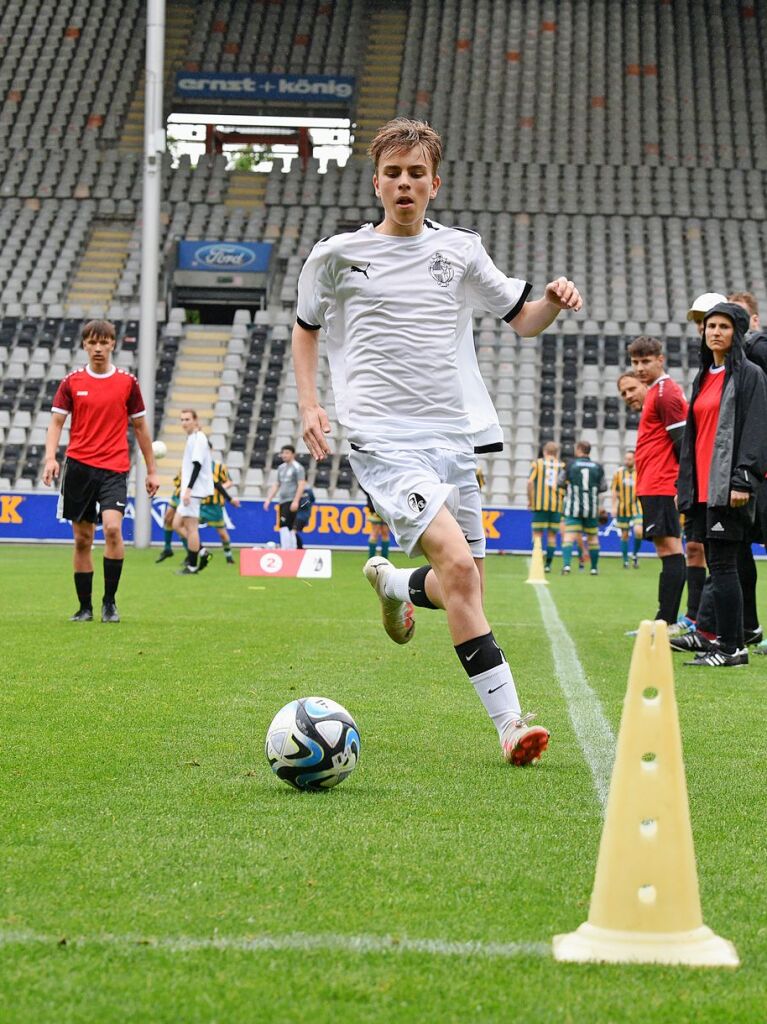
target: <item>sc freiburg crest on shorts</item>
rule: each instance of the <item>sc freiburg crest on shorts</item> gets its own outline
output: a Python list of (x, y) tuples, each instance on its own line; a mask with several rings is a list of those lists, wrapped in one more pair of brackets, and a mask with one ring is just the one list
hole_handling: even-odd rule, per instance
[(433, 279), (440, 287), (447, 288), (454, 276), (454, 269), (448, 258), (438, 251), (432, 257), (429, 264), (429, 271)]
[(426, 507), (427, 501), (423, 496), (416, 492), (410, 492), (407, 497), (407, 503), (413, 513), (418, 514)]

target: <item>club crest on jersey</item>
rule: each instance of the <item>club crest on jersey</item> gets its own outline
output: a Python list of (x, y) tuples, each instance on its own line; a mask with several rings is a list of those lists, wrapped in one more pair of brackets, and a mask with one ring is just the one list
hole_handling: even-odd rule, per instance
[(411, 492), (407, 498), (407, 502), (410, 509), (416, 514), (422, 512), (427, 503), (425, 498), (416, 492)]
[(454, 268), (448, 259), (441, 252), (436, 252), (431, 259), (429, 265), (429, 271), (433, 279), (440, 287), (447, 288), (454, 277)]

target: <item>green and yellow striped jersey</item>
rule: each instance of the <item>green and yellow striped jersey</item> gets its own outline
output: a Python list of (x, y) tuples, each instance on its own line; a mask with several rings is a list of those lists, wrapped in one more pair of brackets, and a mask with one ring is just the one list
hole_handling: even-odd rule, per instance
[(611, 488), (612, 492), (617, 498), (617, 515), (621, 517), (634, 517), (640, 513), (640, 509), (636, 494), (636, 474), (635, 469), (629, 469), (623, 466), (614, 473)]
[(563, 493), (559, 485), (559, 476), (563, 469), (563, 463), (556, 457), (548, 456), (538, 458), (532, 462), (529, 477), (533, 485), (532, 504), (532, 510), (561, 513)]
[(221, 484), (225, 488), (231, 481), (226, 465), (214, 460), (212, 462), (212, 476), (214, 485), (214, 491), (212, 495), (202, 500), (201, 504), (206, 505), (217, 505), (222, 506), (227, 502), (224, 497), (215, 487), (217, 483)]

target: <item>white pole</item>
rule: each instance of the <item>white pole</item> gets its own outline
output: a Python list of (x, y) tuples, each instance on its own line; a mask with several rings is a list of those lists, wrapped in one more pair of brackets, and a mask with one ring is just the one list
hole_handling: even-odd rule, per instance
[[(150, 432), (154, 435), (154, 401), (159, 259), (159, 227), (162, 175), (162, 155), (165, 149), (163, 106), (164, 44), (165, 30), (165, 0), (148, 0), (147, 13), (143, 199), (142, 216), (140, 314), (138, 358), (138, 377), (145, 404)], [(134, 542), (137, 548), (147, 548), (151, 540), (151, 505), (145, 489), (146, 468), (140, 453), (136, 460), (136, 480)]]

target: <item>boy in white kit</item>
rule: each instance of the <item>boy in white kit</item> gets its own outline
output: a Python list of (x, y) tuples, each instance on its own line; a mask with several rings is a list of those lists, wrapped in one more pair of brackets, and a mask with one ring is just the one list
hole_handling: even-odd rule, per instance
[(383, 222), (319, 241), (312, 251), (299, 278), (297, 318), (292, 345), (304, 440), (315, 459), (328, 456), (329, 421), (317, 398), (316, 379), (319, 330), (324, 328), (337, 412), (352, 447), (350, 462), (360, 484), (409, 556), (423, 554), (429, 562), (417, 569), (397, 569), (383, 557), (370, 558), (363, 572), (380, 597), (385, 630), (396, 643), (408, 643), (414, 632), (414, 606), (444, 609), (455, 650), (497, 730), (506, 761), (521, 766), (537, 761), (548, 745), (549, 733), (522, 714), (511, 671), (485, 617), (482, 603), (484, 536), (474, 450), (499, 450), (501, 435), (494, 409), (478, 372), (470, 330), (473, 310), (494, 312), (523, 336), (537, 335), (552, 323), (561, 309), (578, 311), (583, 303), (573, 283), (562, 277), (548, 284), (543, 297), (528, 303), (529, 283), (507, 277), (495, 267), (476, 233), (426, 220), (426, 207), (440, 187), (441, 137), (425, 123), (399, 117), (380, 128), (369, 150), (376, 170), (372, 182), (385, 211)]
[(214, 490), (211, 453), (207, 437), (200, 428), (197, 413), (191, 409), (183, 409), (180, 416), (181, 427), (187, 436), (182, 462), (180, 502), (174, 522), (174, 529), (186, 540), (188, 551), (185, 565), (176, 573), (184, 575), (196, 574), (204, 569), (212, 557), (201, 544), (199, 532), (200, 506), (203, 499), (212, 495)]

